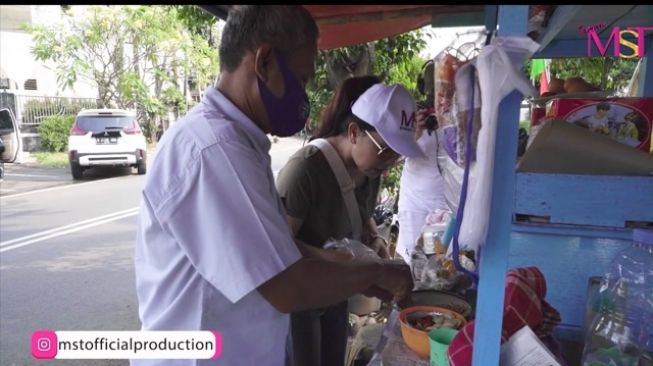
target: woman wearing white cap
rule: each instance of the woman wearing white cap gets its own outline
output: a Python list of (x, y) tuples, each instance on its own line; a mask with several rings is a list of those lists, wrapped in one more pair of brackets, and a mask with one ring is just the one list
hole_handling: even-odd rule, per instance
[[(416, 102), (402, 85), (383, 85), (374, 75), (347, 79), (339, 87), (322, 114), (315, 140), (295, 153), (280, 172), (277, 179), (277, 189), (286, 209), (288, 221), (297, 240), (302, 241), (312, 246), (321, 247), (330, 239), (350, 238), (361, 241), (383, 257), (389, 258), (385, 240), (378, 235), (372, 216), (382, 172), (394, 165), (400, 156), (424, 156), (415, 139), (415, 120)], [(291, 320), (296, 365), (343, 365), (347, 339), (347, 301), (328, 308), (293, 314)]]

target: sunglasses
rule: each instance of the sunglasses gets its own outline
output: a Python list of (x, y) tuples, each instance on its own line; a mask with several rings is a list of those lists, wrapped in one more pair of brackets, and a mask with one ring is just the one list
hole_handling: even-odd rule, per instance
[(401, 156), (389, 148), (389, 146), (382, 147), (378, 141), (374, 138), (372, 134), (365, 130), (366, 135), (367, 135), (377, 148), (378, 149), (377, 156), (382, 157), (384, 160), (392, 158), (392, 160), (397, 159), (399, 159)]
[(364, 131), (378, 149), (377, 155), (379, 155), (379, 156), (389, 149), (389, 147), (388, 146), (382, 147), (366, 129), (365, 131)]

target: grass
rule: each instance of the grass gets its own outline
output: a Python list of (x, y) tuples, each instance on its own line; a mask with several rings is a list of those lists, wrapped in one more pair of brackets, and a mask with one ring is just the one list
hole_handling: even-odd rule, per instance
[(69, 163), (68, 161), (68, 157), (66, 152), (34, 152), (30, 154), (36, 159), (38, 164), (44, 166), (48, 167), (63, 168), (68, 167)]

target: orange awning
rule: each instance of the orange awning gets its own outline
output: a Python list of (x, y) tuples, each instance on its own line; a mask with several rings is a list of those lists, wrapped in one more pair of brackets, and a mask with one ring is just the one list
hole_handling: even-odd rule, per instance
[[(320, 29), (319, 48), (324, 50), (354, 45), (377, 40), (414, 30), (430, 24), (434, 15), (475, 12), (480, 12), (484, 11), (484, 5), (303, 5), (315, 19)], [(225, 20), (230, 5), (204, 5), (200, 7)]]
[(445, 5), (339, 5), (335, 6), (325, 5), (303, 5), (313, 15), (320, 29), (319, 48), (324, 50), (354, 45), (377, 40), (417, 29), (431, 24), (433, 14), (473, 12), (483, 11), (484, 5), (457, 6)]

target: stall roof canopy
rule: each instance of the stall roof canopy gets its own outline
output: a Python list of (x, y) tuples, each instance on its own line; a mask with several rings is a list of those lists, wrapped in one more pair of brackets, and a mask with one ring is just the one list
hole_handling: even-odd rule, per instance
[[(484, 10), (484, 5), (303, 5), (313, 15), (320, 29), (319, 48), (324, 50), (354, 45), (388, 37), (420, 28), (433, 23), (434, 18), (441, 15), (482, 14)], [(224, 20), (227, 16), (230, 5), (202, 5), (201, 7), (207, 11)]]

